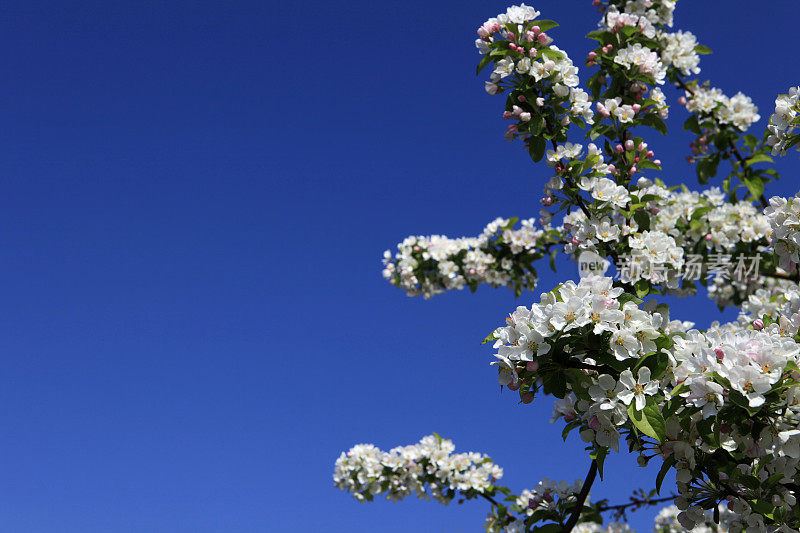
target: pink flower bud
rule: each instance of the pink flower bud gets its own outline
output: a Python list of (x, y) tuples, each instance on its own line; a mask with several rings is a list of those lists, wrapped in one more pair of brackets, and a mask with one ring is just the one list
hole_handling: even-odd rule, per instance
[(524, 102), (528, 99), (524, 96), (526, 95), (518, 95), (517, 99), (518, 99), (519, 102)]
[(535, 34), (533, 35), (538, 35), (541, 31), (540, 27), (537, 25), (536, 25), (532, 27), (530, 31), (531, 31)]
[(544, 105), (545, 102), (543, 97), (538, 97), (536, 100), (536, 105), (540, 107)]
[(534, 58), (537, 56), (537, 51), (535, 48), (531, 48), (533, 49), (530, 49), (529, 54), (528, 52), (529, 57)]
[(754, 329), (759, 330), (763, 329), (764, 325), (762, 320), (761, 319), (757, 319), (752, 322)]
[(641, 141), (637, 148), (638, 151), (645, 151), (648, 145), (646, 143), (642, 142)]
[(661, 161), (658, 159), (657, 159), (653, 161), (655, 165), (661, 166)]
[(649, 159), (652, 159), (654, 156), (654, 152), (650, 150), (649, 149), (646, 153), (646, 157)]
[(626, 140), (625, 143), (624, 148), (629, 151), (634, 149), (634, 144), (632, 140)]
[(530, 404), (534, 399), (534, 394), (531, 392), (526, 392), (521, 395), (521, 400), (523, 404)]
[(612, 50), (613, 49), (613, 45), (611, 44), (607, 44), (609, 45), (606, 45), (608, 49), (608, 50)]
[(535, 40), (535, 35), (532, 31), (528, 31), (526, 34), (526, 40), (529, 42), (531, 42)]
[(721, 362), (724, 358), (724, 353), (722, 349), (721, 348), (717, 348), (714, 350), (717, 358), (717, 360)]
[(580, 242), (577, 237), (572, 237), (571, 241), (573, 245), (578, 245)]
[(678, 100), (679, 104), (684, 105), (686, 105), (687, 101), (687, 100), (684, 96), (680, 96)]
[(630, 168), (629, 173), (631, 176), (635, 174), (637, 172), (637, 168), (634, 166)]
[(504, 111), (503, 114), (503, 118), (507, 120), (511, 118), (512, 118), (512, 113), (509, 111)]
[(529, 361), (531, 362), (527, 362), (526, 367), (527, 370), (533, 372), (537, 371), (539, 367), (539, 363), (535, 361)]
[(701, 136), (698, 140), (701, 144), (705, 144), (707, 141), (707, 137), (705, 136)]
[(416, 245), (413, 247), (414, 251), (419, 251), (420, 249), (421, 248), (417, 245)]
[(521, 121), (526, 122), (530, 120), (531, 118), (531, 114), (528, 112), (522, 112), (519, 117)]
[(651, 208), (650, 211), (653, 215), (657, 215), (660, 211), (659, 207), (655, 206)]
[(593, 6), (597, 6), (601, 4), (600, 0), (593, 0), (592, 3)]
[(616, 169), (615, 165), (611, 164), (607, 166), (609, 167), (608, 168), (609, 172), (613, 174), (616, 173)]
[(638, 156), (634, 158), (634, 162), (637, 162), (638, 163), (640, 159)]
[(711, 241), (712, 239), (713, 238), (711, 233), (709, 233), (705, 235), (704, 239), (707, 241)]
[(601, 49), (604, 54), (607, 54), (609, 50), (607, 47), (608, 46), (603, 46), (602, 49)]
[(555, 199), (551, 196), (545, 196), (541, 201), (542, 205), (546, 207), (553, 205)]
[(517, 45), (513, 43), (509, 43), (509, 47), (511, 50), (516, 51), (517, 49)]
[(686, 159), (687, 163), (692, 164), (695, 162), (695, 158), (690, 156), (687, 156)]
[(589, 53), (587, 57), (589, 61), (592, 61), (596, 59), (597, 55), (594, 51), (593, 51)]
[(482, 27), (477, 30), (477, 34), (480, 38), (484, 38), (488, 36), (490, 34), (489, 33), (486, 27)]
[(641, 109), (641, 105), (639, 104), (634, 104), (632, 106), (634, 113), (638, 113)]
[(614, 149), (617, 154), (621, 154), (624, 150), (624, 148), (621, 144), (617, 144)]
[(547, 34), (545, 33), (541, 33), (537, 36), (537, 40), (540, 44), (544, 44), (547, 42), (548, 38)]

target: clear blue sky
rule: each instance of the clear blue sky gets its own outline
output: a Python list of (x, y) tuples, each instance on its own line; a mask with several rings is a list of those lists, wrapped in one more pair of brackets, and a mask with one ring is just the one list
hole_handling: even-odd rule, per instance
[[(0, 211), (0, 341), (4, 362), (0, 386), (3, 429), (0, 445), (0, 530), (19, 532), (479, 531), (486, 507), (476, 502), (446, 509), (429, 502), (359, 504), (332, 487), (332, 466), (340, 451), (362, 441), (386, 447), (411, 443), (433, 430), (453, 439), (459, 448), (485, 451), (506, 467), (506, 483), (520, 491), (540, 478), (583, 478), (588, 463), (576, 438), (562, 445), (559, 426), (549, 426), (551, 400), (519, 407), (512, 394), (500, 394), (489, 349), (478, 342), (518, 304), (529, 304), (534, 295), (487, 289), (445, 295), (428, 302), (407, 298), (380, 278), (380, 254), (410, 233), (474, 234), (495, 216), (533, 216), (546, 172), (534, 166), (519, 146), (503, 142), (502, 99), (487, 96), (475, 75), (474, 29), (506, 6), (501, 2), (311, 2), (5, 2), (0, 12), (3, 73), (0, 88), (2, 204)], [(703, 74), (730, 94), (742, 89), (756, 100), (764, 117), (754, 129), (762, 131), (776, 93), (799, 83), (795, 27), (800, 11), (795, 2), (683, 1), (676, 14), (677, 26), (694, 32), (717, 53), (703, 59)], [(583, 38), (598, 19), (588, 1), (538, 0), (535, 6), (563, 26), (551, 33), (578, 63), (590, 46)], [(636, 469), (625, 456), (609, 459), (607, 479), (593, 494), (625, 499), (632, 489), (649, 486), (655, 472)], [(666, 165), (665, 180), (693, 182), (693, 170), (683, 161), (689, 137), (656, 138), (650, 142)], [(679, 303), (676, 311), (704, 326), (719, 315), (709, 300)], [(786, 178), (774, 192), (795, 193), (800, 162), (796, 154), (780, 164)], [(577, 273), (568, 263), (557, 277), (542, 265), (542, 290)], [(641, 512), (634, 523), (646, 531), (653, 513)], [(671, 125), (680, 125), (684, 112), (676, 107)]]

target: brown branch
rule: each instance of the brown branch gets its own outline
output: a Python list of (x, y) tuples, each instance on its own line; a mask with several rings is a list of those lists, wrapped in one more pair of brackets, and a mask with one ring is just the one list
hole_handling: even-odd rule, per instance
[(577, 524), (583, 509), (584, 504), (588, 496), (589, 492), (598, 472), (597, 460), (592, 460), (590, 468), (584, 481), (582, 489), (578, 496), (575, 509), (567, 522), (562, 529), (560, 533), (570, 533)]
[[(478, 492), (477, 494), (485, 499), (491, 503), (491, 504), (499, 509), (501, 506), (495, 499), (482, 492)], [(509, 519), (509, 523), (515, 521), (516, 517), (509, 511), (507, 509), (506, 514)]]
[(626, 504), (615, 505), (599, 507), (596, 511), (600, 512), (604, 512), (612, 510), (616, 510), (618, 511), (623, 510), (629, 507), (651, 505), (662, 503), (669, 501), (673, 501), (677, 496), (673, 495), (671, 496), (654, 499), (635, 500)]

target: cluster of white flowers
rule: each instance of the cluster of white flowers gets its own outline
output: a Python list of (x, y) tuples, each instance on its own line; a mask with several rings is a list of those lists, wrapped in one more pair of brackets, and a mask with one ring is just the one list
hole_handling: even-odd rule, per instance
[(657, 53), (643, 46), (639, 42), (619, 50), (613, 62), (628, 68), (634, 67), (640, 72), (653, 78), (658, 85), (664, 84), (666, 74), (666, 68)]
[(800, 195), (788, 199), (776, 196), (769, 199), (769, 205), (764, 212), (767, 217), (772, 228), (772, 241), (774, 253), (778, 256), (780, 268), (789, 271), (794, 271), (800, 261), (798, 254), (800, 250)]
[(548, 510), (552, 511), (558, 509), (559, 504), (574, 504), (583, 486), (583, 481), (578, 479), (573, 483), (569, 483), (565, 481), (555, 481), (545, 478), (532, 490), (523, 490), (516, 500), (516, 505), (519, 512), (528, 516), (532, 516), (536, 510)]
[(626, 522), (612, 522), (608, 524), (601, 524), (594, 522), (584, 522), (576, 525), (572, 531), (576, 533), (632, 533), (634, 532)]
[[(656, 349), (655, 341), (665, 328), (670, 328), (668, 317), (660, 313), (644, 311), (631, 301), (621, 302), (618, 297), (623, 293), (622, 288), (614, 288), (611, 278), (591, 276), (582, 278), (578, 284), (568, 281), (552, 292), (542, 294), (540, 302), (529, 308), (519, 306), (506, 320), (507, 325), (494, 331), (496, 355), (500, 369), (500, 383), (514, 388), (520, 379), (517, 366), (521, 364), (528, 370), (534, 370), (545, 363), (556, 350), (557, 342), (578, 337), (586, 338), (608, 334), (608, 352), (617, 362), (640, 358)], [(604, 373), (588, 391), (592, 401), (582, 400), (560, 409), (565, 412), (578, 413), (585, 425), (580, 434), (584, 440), (619, 451), (619, 435), (617, 428), (628, 420), (627, 405), (641, 408), (644, 396), (653, 394), (649, 371), (645, 366), (635, 376), (627, 370), (618, 382)], [(571, 355), (582, 360), (594, 362), (594, 356), (574, 350)], [(603, 345), (599, 339), (592, 341), (598, 346)], [(573, 349), (569, 342), (566, 349)]]
[(335, 465), (334, 480), (335, 486), (350, 493), (359, 501), (371, 500), (377, 494), (385, 492), (387, 500), (398, 501), (415, 493), (419, 498), (427, 499), (429, 495), (441, 503), (449, 503), (458, 491), (462, 492), (475, 491), (482, 493), (491, 488), (493, 484), (504, 472), (485, 455), (473, 452), (454, 454), (455, 447), (451, 441), (435, 435), (430, 435), (422, 438), (418, 444), (399, 447), (385, 452), (370, 444), (360, 444), (341, 454)]
[[(705, 519), (686, 523), (694, 526), (690, 530), (696, 533), (727, 533), (731, 530), (729, 522), (735, 515), (729, 511), (726, 505), (721, 505), (718, 507), (719, 519), (719, 525), (714, 520), (710, 514), (703, 515)], [(681, 523), (682, 516), (679, 507), (672, 505), (662, 509), (655, 518), (654, 529), (654, 533), (684, 533), (688, 530)]]
[(740, 316), (738, 320), (741, 327), (751, 324), (755, 324), (770, 334), (777, 334), (783, 337), (795, 337), (800, 327), (800, 286), (791, 280), (768, 278), (766, 283), (749, 295), (748, 300), (742, 303)]
[(688, 111), (697, 113), (704, 117), (711, 117), (721, 124), (730, 125), (741, 131), (747, 130), (752, 124), (760, 119), (757, 108), (749, 97), (740, 92), (732, 97), (728, 97), (717, 88), (709, 88), (697, 85), (692, 89), (686, 91), (686, 107)]
[[(646, 19), (652, 24), (670, 27), (673, 25), (673, 14), (677, 0), (624, 0), (623, 5), (619, 6), (626, 13), (637, 15)], [(620, 4), (620, 2), (612, 2), (615, 4)]]
[[(517, 120), (507, 128), (506, 139), (526, 138), (539, 132), (546, 110), (545, 106), (566, 104), (568, 115), (557, 117), (562, 126), (568, 124), (571, 116), (580, 118), (589, 123), (593, 123), (593, 113), (588, 93), (579, 87), (578, 69), (566, 53), (553, 44), (553, 39), (535, 23), (539, 13), (528, 5), (511, 6), (506, 12), (488, 20), (478, 28), (478, 38), (475, 43), (479, 53), (491, 57), (494, 63), (490, 78), (486, 83), (486, 91), (490, 94), (498, 94), (508, 89), (519, 89), (512, 109), (504, 113), (504, 118)], [(494, 57), (498, 50), (502, 50), (502, 57)]]
[(797, 141), (798, 136), (793, 136), (795, 129), (800, 127), (800, 87), (791, 87), (787, 95), (780, 95), (776, 98), (775, 105), (775, 112), (770, 118), (770, 123), (768, 127), (770, 134), (767, 140), (768, 144), (772, 147), (772, 155), (785, 155), (788, 145)]
[[(708, 475), (705, 456), (721, 450), (731, 453), (738, 463), (720, 474), (734, 487), (756, 482), (773, 504), (790, 509), (796, 502), (787, 484), (800, 473), (800, 359), (800, 346), (794, 339), (800, 319), (800, 291), (787, 297), (789, 318), (764, 327), (763, 323), (714, 325), (706, 332), (687, 330), (685, 324), (669, 320), (667, 309), (650, 302), (643, 308), (624, 297), (623, 289), (614, 287), (611, 278), (590, 276), (577, 283), (569, 281), (542, 297), (532, 308), (518, 307), (506, 320), (506, 325), (493, 331), (500, 384), (521, 392), (525, 404), (533, 399), (532, 392), (544, 386), (551, 368), (566, 357), (584, 366), (571, 368), (607, 368), (613, 361), (629, 367), (617, 374), (588, 372), (589, 382), (576, 389), (568, 379), (564, 398), (557, 401), (553, 416), (577, 427), (584, 442), (618, 451), (620, 437), (633, 423), (632, 415), (650, 406), (666, 418), (657, 449), (663, 459), (669, 459), (677, 470), (679, 520), (688, 529), (705, 519), (705, 510), (697, 502), (707, 487), (691, 483)], [(763, 526), (763, 518), (743, 494), (730, 496), (730, 531)], [(646, 357), (666, 358), (655, 366), (642, 365), (640, 361)], [(770, 420), (753, 417), (759, 411)]]
[(410, 236), (397, 246), (398, 250), (394, 257), (388, 249), (384, 254), (384, 278), (405, 291), (410, 296), (421, 296), (428, 298), (446, 291), (485, 284), (495, 287), (506, 286), (532, 288), (536, 283), (536, 275), (530, 264), (541, 255), (545, 242), (545, 229), (536, 228), (533, 219), (523, 220), (517, 228), (513, 228), (515, 220), (498, 218), (486, 226), (479, 237), (453, 239), (443, 236)]
[(642, 31), (643, 35), (651, 39), (655, 37), (658, 31), (651, 20), (644, 15), (640, 16), (629, 12), (620, 12), (615, 6), (611, 6), (606, 13), (599, 25), (610, 31), (627, 26), (636, 28)]
[[(616, 264), (623, 281), (632, 283), (640, 279), (647, 279), (656, 284), (666, 283), (669, 288), (677, 288), (678, 274), (686, 264), (686, 254), (695, 253), (698, 242), (709, 253), (732, 252), (744, 245), (754, 253), (766, 250), (772, 229), (769, 220), (751, 204), (742, 202), (737, 204), (726, 203), (722, 192), (717, 187), (699, 193), (686, 190), (671, 191), (646, 179), (639, 180), (637, 189), (630, 191), (605, 178), (584, 181), (580, 185), (588, 189), (597, 203), (592, 208), (594, 218), (588, 219), (582, 211), (575, 209), (563, 219), (565, 251), (577, 258), (582, 252), (590, 251), (604, 255), (604, 244), (609, 243), (615, 247), (622, 242), (631, 261), (628, 265)], [(644, 203), (649, 221), (649, 230), (641, 230), (636, 219), (620, 212), (629, 202)]]
[(661, 53), (661, 58), (665, 66), (673, 66), (685, 75), (696, 74), (700, 73), (699, 63), (700, 59), (695, 49), (698, 43), (695, 36), (690, 32), (679, 31), (676, 33), (663, 33), (663, 40), (664, 44)]

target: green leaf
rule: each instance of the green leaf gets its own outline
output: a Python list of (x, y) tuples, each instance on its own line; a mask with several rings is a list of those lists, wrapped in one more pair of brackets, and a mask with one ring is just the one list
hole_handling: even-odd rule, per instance
[(544, 20), (536, 20), (531, 24), (538, 26), (542, 32), (545, 32), (560, 25), (556, 22), (551, 20), (542, 19)]
[(530, 530), (533, 533), (556, 533), (561, 532), (562, 526), (558, 524), (545, 524), (547, 525), (539, 526), (535, 527)]
[(741, 179), (742, 181), (748, 189), (754, 200), (759, 198), (763, 195), (764, 187), (764, 182), (758, 177), (752, 177), (743, 176)]
[(676, 462), (674, 458), (671, 456), (665, 460), (657, 476), (656, 481), (656, 490), (659, 495), (661, 488), (666, 475), (670, 469)]
[(597, 462), (598, 470), (601, 480), (603, 479), (603, 474), (604, 462), (608, 454), (608, 448), (603, 447), (599, 447), (594, 450), (590, 453), (590, 457)]
[(645, 279), (637, 281), (634, 285), (638, 298), (642, 298), (648, 295), (650, 290), (650, 283)]
[(487, 54), (482, 57), (482, 58), (477, 66), (476, 75), (479, 75), (482, 70), (492, 61), (492, 56), (488, 54)]
[(543, 375), (542, 377), (544, 392), (547, 394), (551, 394), (557, 398), (562, 399), (566, 396), (566, 378), (563, 371), (559, 370)]
[(700, 159), (697, 164), (697, 174), (700, 184), (706, 184), (709, 178), (714, 177), (717, 173), (718, 166), (720, 161), (720, 154), (716, 152), (716, 154)]
[(534, 162), (539, 162), (544, 156), (546, 148), (546, 140), (542, 137), (531, 137), (529, 143), (529, 153)]
[(569, 434), (572, 430), (582, 425), (582, 420), (576, 420), (571, 422), (566, 425), (562, 431), (562, 437), (565, 442)]
[(690, 131), (700, 136), (701, 132), (697, 115), (693, 114), (685, 121), (683, 128), (685, 130)]
[(494, 333), (494, 331), (488, 335), (481, 343), (481, 344), (485, 344), (492, 341), (496, 340)]
[(743, 137), (745, 146), (746, 146), (751, 150), (755, 149), (758, 143), (758, 142), (757, 138), (753, 135), (749, 134)]
[(589, 155), (583, 163), (581, 173), (585, 172), (599, 162), (600, 156), (598, 155)]
[(645, 407), (640, 411), (635, 410), (635, 401), (628, 406), (628, 413), (631, 420), (638, 430), (662, 443), (666, 438), (666, 423), (653, 397), (648, 397)]
[(696, 45), (694, 49), (696, 53), (704, 55), (711, 54), (713, 53), (711, 49), (709, 47), (702, 45)]
[(648, 214), (643, 210), (639, 210), (634, 213), (633, 217), (636, 222), (638, 226), (638, 231), (641, 232), (645, 231), (649, 231), (650, 227), (650, 218)]
[(649, 160), (645, 159), (639, 161), (636, 165), (639, 170), (649, 169), (652, 170), (662, 170), (662, 168)]
[(768, 162), (773, 163), (774, 161), (770, 156), (762, 153), (758, 153), (750, 157), (746, 160), (745, 165), (749, 167), (754, 164), (761, 162)]
[(604, 41), (604, 36), (607, 35), (605, 31), (596, 30), (591, 32), (586, 35), (586, 38), (595, 40), (601, 43), (601, 45)]
[(653, 128), (663, 135), (667, 135), (668, 129), (666, 123), (660, 118), (654, 114), (647, 114), (638, 121), (642, 125), (648, 126)]

